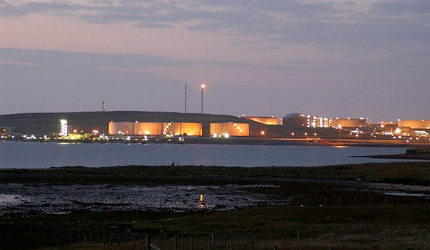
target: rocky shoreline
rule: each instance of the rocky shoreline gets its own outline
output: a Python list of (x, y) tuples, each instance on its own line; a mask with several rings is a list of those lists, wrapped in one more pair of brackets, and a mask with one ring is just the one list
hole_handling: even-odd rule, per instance
[(360, 156), (362, 157), (373, 158), (392, 159), (396, 159), (417, 160), (430, 160), (430, 147), (418, 147), (420, 148), (415, 148), (407, 149), (405, 154), (384, 155), (380, 155)]

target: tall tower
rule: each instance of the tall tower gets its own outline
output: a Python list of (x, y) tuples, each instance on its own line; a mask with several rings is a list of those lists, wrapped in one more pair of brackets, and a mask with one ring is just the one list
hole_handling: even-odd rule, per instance
[(206, 84), (204, 83), (202, 84), (201, 85), (201, 112), (203, 115), (203, 104), (204, 104), (203, 100), (203, 96), (204, 90), (206, 86)]
[(185, 83), (185, 112), (183, 113), (187, 113), (187, 83)]
[(102, 104), (102, 111), (106, 111), (106, 101), (103, 101)]

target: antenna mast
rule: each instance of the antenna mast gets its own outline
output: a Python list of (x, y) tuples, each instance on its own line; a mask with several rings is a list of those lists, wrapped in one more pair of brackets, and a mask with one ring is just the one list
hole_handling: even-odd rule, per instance
[(103, 101), (102, 104), (102, 111), (106, 111), (106, 101)]
[(187, 113), (187, 83), (185, 83), (185, 113)]

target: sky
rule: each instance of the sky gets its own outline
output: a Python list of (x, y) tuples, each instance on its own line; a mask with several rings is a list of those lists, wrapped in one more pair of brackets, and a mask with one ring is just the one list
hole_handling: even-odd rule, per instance
[(329, 117), (367, 117), (373, 122), (401, 119), (430, 119), (430, 0), (150, 0), (0, 0), (0, 114), (44, 112), (100, 111), (104, 100), (108, 111), (125, 110), (184, 112), (184, 87), (187, 83), (187, 112), (200, 113), (201, 92), (200, 83), (206, 83), (204, 94), (204, 113), (257, 116), (284, 116), (289, 113), (297, 112)]

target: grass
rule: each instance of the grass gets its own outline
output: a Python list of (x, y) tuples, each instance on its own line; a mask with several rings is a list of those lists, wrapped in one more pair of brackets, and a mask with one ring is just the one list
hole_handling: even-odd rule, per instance
[[(254, 241), (254, 249), (272, 249), (276, 246), (280, 249), (340, 249), (428, 249), (430, 240), (430, 224), (428, 218), (430, 210), (429, 204), (424, 205), (411, 203), (402, 205), (385, 205), (379, 204), (372, 206), (359, 205), (355, 206), (331, 206), (323, 207), (307, 206), (303, 207), (297, 206), (261, 207), (229, 212), (202, 212), (190, 213), (183, 215), (169, 216), (155, 220), (137, 220), (132, 223), (133, 229), (158, 228), (163, 228), (164, 234), (161, 244), (167, 249), (175, 249), (175, 236), (178, 247), (182, 236), (185, 249), (189, 249), (192, 236), (194, 249), (208, 249), (211, 236), (213, 231), (214, 239), (213, 249), (229, 249), (230, 236), (233, 244), (233, 249), (250, 249)], [(116, 242), (112, 246), (100, 244), (80, 244), (46, 249), (118, 249)], [(155, 245), (160, 246), (160, 240), (159, 236), (152, 235), (152, 241)], [(141, 238), (136, 241), (141, 250), (145, 244), (145, 240)], [(128, 244), (130, 250), (132, 243), (132, 239), (130, 236)], [(124, 241), (119, 249), (125, 249)], [(169, 235), (169, 232), (179, 232), (174, 235)]]
[[(155, 167), (139, 166), (96, 168), (70, 167), (39, 170), (0, 170), (0, 183), (75, 184), (73, 183), (90, 184), (97, 183), (150, 185), (219, 185), (232, 183), (239, 184), (268, 184), (274, 186), (248, 187), (248, 191), (277, 196), (281, 199), (291, 199), (290, 206), (255, 207), (226, 212), (201, 210), (182, 213), (141, 211), (120, 211), (108, 212), (74, 211), (67, 215), (13, 214), (0, 217), (0, 240), (4, 249), (30, 249), (34, 248), (55, 250), (80, 249), (125, 249), (123, 237), (128, 234), (128, 249), (132, 249), (133, 235), (137, 237), (135, 242), (142, 250), (145, 243), (144, 235), (148, 233), (152, 238), (154, 244), (159, 244), (159, 237), (163, 236), (163, 249), (174, 249), (174, 239), (183, 239), (184, 248), (188, 250), (193, 236), (194, 249), (208, 249), (211, 234), (214, 234), (214, 249), (229, 249), (230, 236), (233, 243), (233, 249), (251, 249), (252, 241), (256, 250), (273, 249), (275, 245), (280, 249), (363, 249), (430, 249), (430, 201), (421, 197), (396, 197), (340, 186), (338, 180), (353, 180), (360, 179), (364, 182), (384, 182), (429, 185), (430, 171), (430, 163), (426, 162), (406, 163), (346, 165), (314, 168), (249, 168), (177, 166)], [(107, 244), (96, 244), (95, 236), (100, 237), (110, 233), (114, 235), (112, 248)], [(119, 248), (117, 244), (117, 236), (122, 239)], [(82, 243), (85, 234), (86, 244)], [(310, 179), (323, 181), (306, 181)]]
[(207, 183), (212, 184), (221, 183), (236, 183), (253, 182), (255, 178), (266, 179), (272, 179), (276, 178), (283, 179), (291, 178), (302, 179), (345, 180), (354, 180), (359, 179), (366, 182), (379, 182), (430, 186), (430, 162), (410, 162), (408, 163), (374, 163), (351, 165), (342, 165), (322, 167), (254, 167), (250, 168), (238, 167), (182, 166), (136, 166), (96, 168), (78, 167), (68, 167), (45, 169), (18, 169), (0, 170), (0, 183), (16, 182), (25, 183), (39, 183), (62, 184), (73, 183), (92, 184), (97, 183), (128, 184), (154, 184), (166, 182), (173, 184), (192, 184)]

